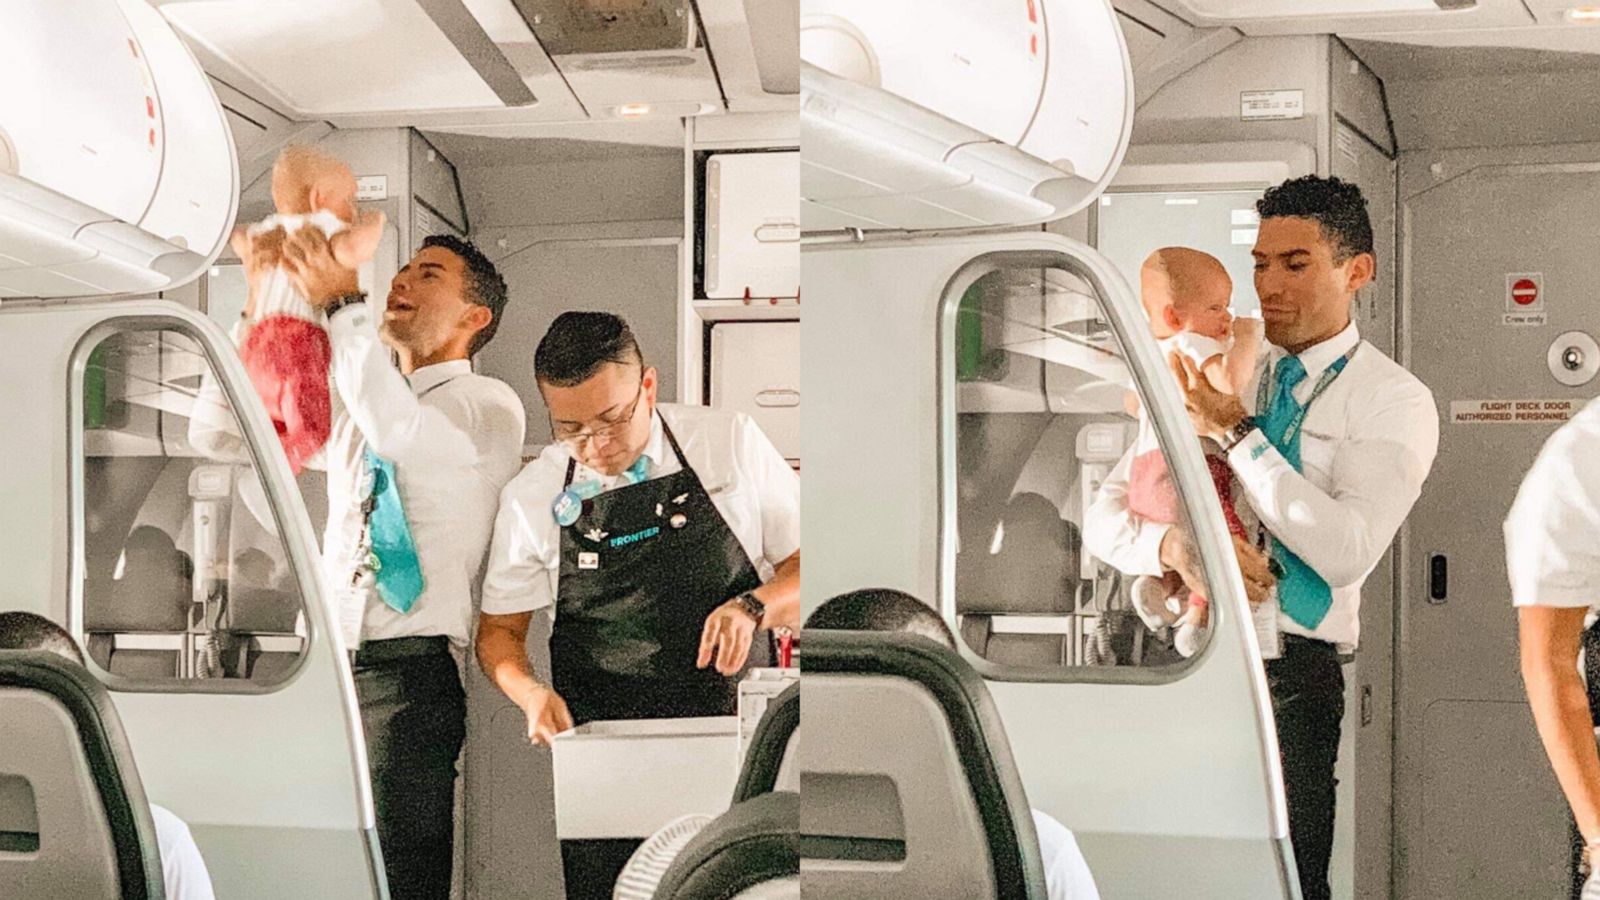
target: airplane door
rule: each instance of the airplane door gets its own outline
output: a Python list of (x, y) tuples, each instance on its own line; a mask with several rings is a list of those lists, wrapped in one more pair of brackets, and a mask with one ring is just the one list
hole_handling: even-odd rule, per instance
[[(1501, 527), (1522, 478), (1567, 404), (1575, 408), (1595, 395), (1597, 383), (1568, 387), (1554, 378), (1546, 356), (1559, 335), (1574, 330), (1600, 337), (1600, 309), (1592, 302), (1600, 287), (1586, 226), (1600, 206), (1600, 168), (1593, 163), (1500, 165), (1492, 158), (1457, 158), (1432, 173), (1423, 159), (1402, 175), (1406, 354), (1410, 369), (1434, 390), (1442, 418), (1440, 449), (1429, 480), (1403, 531), (1397, 643), (1396, 790), (1396, 896), (1411, 898), (1568, 897), (1567, 810), (1535, 730), (1519, 674), (1516, 617), (1510, 603)], [(1537, 308), (1523, 314), (1513, 292), (1524, 279), (1538, 286)], [(1508, 317), (1544, 316), (1545, 324), (1504, 324)]]
[[(370, 898), (383, 896), (365, 757), (348, 664), (342, 657), (323, 587), (311, 525), (281, 452), (260, 452), (277, 439), (235, 353), (217, 326), (187, 309), (161, 301), (120, 300), (10, 310), (0, 314), (0, 383), (14, 387), (20, 402), (4, 404), (13, 447), (0, 487), (11, 523), (6, 566), (28, 590), (8, 593), (7, 604), (64, 621), (85, 646), (94, 672), (107, 683), (126, 729), (147, 796), (187, 822), (211, 874), (217, 896), (232, 898)], [(232, 448), (199, 452), (190, 424), (206, 404), (234, 434)], [(202, 381), (219, 377), (230, 388), (208, 396)]]
[[(1095, 250), (1065, 238), (1036, 231), (813, 243), (802, 248), (808, 317), (803, 333), (804, 392), (827, 419), (803, 435), (807, 488), (803, 498), (807, 562), (802, 602), (808, 612), (832, 595), (866, 586), (895, 587), (937, 604), (963, 638), (961, 652), (985, 677), (998, 705), (1031, 803), (1072, 829), (1105, 897), (1265, 898), (1297, 895), (1269, 697), (1222, 516), (1178, 395), (1160, 356), (1125, 282)], [(1216, 623), (1209, 646), (1187, 662), (1142, 629), (1126, 605), (1127, 583), (1082, 549), (1084, 509), (1137, 430), (1125, 404), (1131, 386), (1152, 412), (1212, 581)]]

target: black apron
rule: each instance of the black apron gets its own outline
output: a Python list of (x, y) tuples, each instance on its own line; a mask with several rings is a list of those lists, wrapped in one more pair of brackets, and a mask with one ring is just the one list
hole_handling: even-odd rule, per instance
[[(761, 583), (754, 564), (712, 501), (663, 417), (663, 432), (682, 467), (679, 472), (611, 490), (584, 501), (579, 520), (561, 531), (559, 585), (551, 644), (553, 687), (566, 702), (576, 724), (599, 719), (672, 718), (736, 714), (738, 678), (695, 667), (705, 618), (718, 606)], [(757, 634), (746, 667), (771, 664), (770, 635)], [(571, 487), (576, 461), (569, 461), (563, 488)]]

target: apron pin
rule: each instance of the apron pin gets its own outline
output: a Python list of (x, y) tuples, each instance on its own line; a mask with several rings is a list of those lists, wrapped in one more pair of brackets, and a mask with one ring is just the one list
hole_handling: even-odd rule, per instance
[(673, 529), (682, 529), (687, 523), (687, 517), (682, 513), (674, 513), (668, 522)]
[(684, 493), (673, 498), (673, 503), (676, 505), (680, 505), (687, 501), (688, 493)]
[(562, 527), (567, 527), (577, 522), (582, 512), (583, 502), (578, 493), (570, 489), (562, 492), (552, 504), (552, 514), (558, 525)]
[(590, 541), (597, 542), (601, 541), (607, 534), (596, 527), (587, 532), (586, 536)]
[(664, 507), (662, 503), (657, 503), (655, 509), (655, 513), (658, 518), (663, 515), (664, 511)]

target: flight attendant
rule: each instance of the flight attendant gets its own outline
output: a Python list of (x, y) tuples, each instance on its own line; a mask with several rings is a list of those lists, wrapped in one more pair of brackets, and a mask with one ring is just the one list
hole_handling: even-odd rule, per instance
[[(546, 745), (559, 732), (591, 720), (734, 715), (739, 674), (753, 662), (767, 663), (772, 630), (799, 626), (799, 488), (797, 475), (748, 416), (709, 408), (657, 404), (658, 381), (625, 321), (608, 313), (568, 312), (557, 318), (535, 351), (535, 373), (556, 440), (502, 491), (475, 649), (486, 674), (526, 713), (529, 740)], [(607, 898), (637, 841), (562, 841), (568, 898)], [(533, 612), (552, 609), (552, 684), (540, 684), (533, 676), (524, 644)]]
[[(1518, 612), (1521, 669), (1536, 727), (1573, 817), (1576, 832), (1574, 870), (1578, 873), (1600, 844), (1600, 754), (1595, 743), (1600, 714), (1600, 631), (1593, 624), (1600, 599), (1600, 461), (1593, 448), (1600, 433), (1600, 403), (1592, 402), (1548, 439), (1524, 480), (1503, 528), (1512, 601)], [(1600, 900), (1600, 873), (1591, 865), (1587, 881), (1573, 892), (1584, 900)]]

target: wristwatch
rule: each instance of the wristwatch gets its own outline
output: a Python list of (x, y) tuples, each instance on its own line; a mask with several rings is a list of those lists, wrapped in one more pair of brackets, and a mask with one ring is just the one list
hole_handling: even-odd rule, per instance
[(1222, 436), (1220, 443), (1224, 452), (1229, 452), (1249, 435), (1259, 427), (1254, 418), (1247, 415)]
[(323, 308), (325, 316), (330, 319), (339, 311), (346, 307), (359, 303), (364, 304), (368, 298), (364, 292), (357, 291), (338, 296), (329, 301)]
[(765, 604), (755, 597), (753, 593), (746, 591), (734, 599), (741, 609), (752, 617), (759, 626), (764, 619), (766, 609)]

